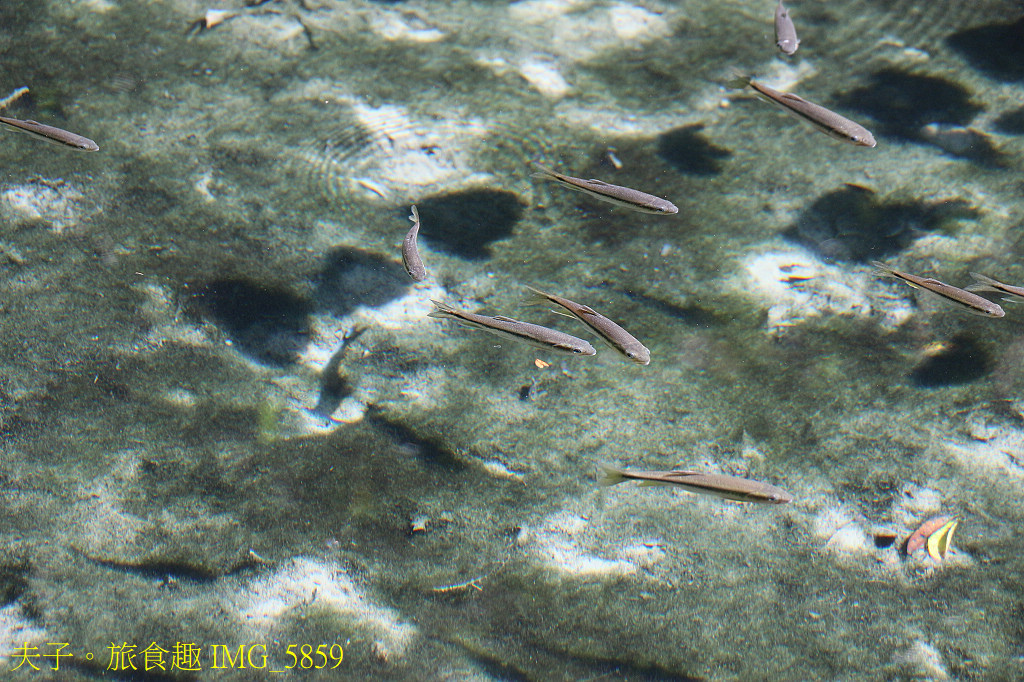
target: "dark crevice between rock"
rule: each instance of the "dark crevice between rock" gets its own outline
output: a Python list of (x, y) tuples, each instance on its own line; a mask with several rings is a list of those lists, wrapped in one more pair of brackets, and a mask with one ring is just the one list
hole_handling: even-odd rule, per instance
[(21, 598), (28, 588), (28, 575), (31, 567), (25, 560), (17, 563), (8, 563), (0, 564), (0, 606), (6, 606)]
[(856, 185), (848, 184), (815, 200), (783, 234), (787, 239), (804, 246), (826, 259), (847, 262), (864, 262), (883, 259), (901, 251), (923, 233), (938, 230), (947, 220), (976, 217), (977, 213), (965, 200), (952, 200), (928, 203), (922, 201), (881, 203), (873, 190)]
[(431, 246), (468, 260), (484, 260), (491, 257), (490, 248), (493, 243), (511, 236), (515, 225), (521, 217), (523, 208), (517, 195), (511, 192), (491, 189), (477, 189), (427, 198), (417, 204), (421, 219), (421, 235)]
[(949, 36), (946, 41), (953, 49), (962, 54), (974, 68), (997, 80), (1009, 82), (1024, 80), (1024, 16), (1011, 23), (994, 23), (962, 30)]
[(1005, 112), (995, 119), (994, 124), (996, 131), (1006, 134), (1019, 135), (1024, 134), (1024, 106), (1016, 109)]
[(378, 254), (350, 247), (340, 247), (328, 252), (323, 267), (316, 278), (314, 300), (315, 308), (342, 317), (361, 306), (376, 307), (384, 304), (407, 293), (410, 281), (400, 263)]
[(219, 324), (241, 350), (263, 363), (281, 366), (294, 362), (305, 343), (310, 332), (308, 316), (311, 310), (311, 304), (302, 297), (281, 288), (262, 285), (242, 279), (225, 279), (213, 281), (200, 288), (189, 302), (189, 306)]
[(925, 142), (922, 136), (922, 128), (929, 124), (950, 124), (965, 127), (983, 108), (972, 102), (969, 91), (957, 83), (935, 76), (911, 74), (895, 68), (884, 68), (871, 75), (869, 84), (852, 90), (837, 98), (837, 106), (842, 109), (863, 113), (877, 121), (881, 132), (887, 135), (917, 142)]
[(699, 123), (669, 130), (658, 137), (658, 155), (681, 173), (699, 176), (712, 176), (722, 173), (720, 162), (732, 156), (732, 151), (715, 145), (699, 132), (705, 127)]
[(975, 339), (966, 334), (956, 334), (939, 351), (923, 360), (911, 371), (910, 378), (916, 386), (929, 388), (962, 384), (977, 380), (988, 374), (993, 365), (991, 356)]
[(420, 436), (407, 426), (391, 418), (376, 406), (370, 405), (367, 410), (365, 418), (367, 423), (386, 436), (395, 443), (397, 447), (413, 452), (415, 456), (426, 463), (443, 467), (452, 470), (466, 469), (466, 465), (455, 452), (450, 449), (448, 445), (433, 438)]

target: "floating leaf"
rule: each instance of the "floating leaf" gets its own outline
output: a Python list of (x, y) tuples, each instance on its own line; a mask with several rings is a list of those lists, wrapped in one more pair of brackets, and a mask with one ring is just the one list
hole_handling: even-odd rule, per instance
[(949, 516), (938, 516), (924, 522), (909, 538), (906, 545), (906, 553), (908, 556), (925, 546), (928, 538), (944, 525), (950, 521)]
[(941, 528), (930, 535), (927, 542), (927, 549), (929, 554), (933, 560), (938, 561), (943, 560), (951, 544), (953, 534), (958, 524), (958, 519), (953, 519), (944, 524)]

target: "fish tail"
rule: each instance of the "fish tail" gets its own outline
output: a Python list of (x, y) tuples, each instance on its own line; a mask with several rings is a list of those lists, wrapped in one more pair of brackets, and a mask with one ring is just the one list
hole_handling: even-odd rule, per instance
[(976, 281), (976, 283), (964, 288), (968, 291), (977, 292), (993, 292), (1002, 293), (1002, 290), (998, 288), (998, 282), (982, 274), (971, 272), (970, 274)]
[(899, 278), (894, 268), (886, 264), (879, 261), (872, 261), (872, 265), (876, 268), (874, 274), (879, 276)]
[(531, 164), (537, 172), (533, 173), (532, 176), (533, 177), (551, 180), (558, 180), (558, 175), (551, 169), (536, 161), (532, 161)]
[(546, 293), (529, 285), (525, 285), (525, 288), (529, 290), (530, 294), (526, 298), (524, 302), (527, 305), (544, 305), (546, 306), (551, 304), (551, 300)]
[(607, 465), (599, 465), (597, 473), (597, 484), (602, 487), (607, 487), (615, 485), (627, 480), (628, 477), (620, 470)]
[(748, 75), (736, 75), (725, 83), (727, 87), (735, 89), (744, 89), (750, 86), (752, 79), (752, 77)]
[(409, 218), (412, 222), (417, 223), (420, 221), (419, 213), (416, 205), (411, 205), (411, 214)]
[[(549, 296), (539, 289), (535, 289), (527, 285), (525, 288), (529, 290), (529, 294), (523, 302), (526, 305), (542, 305), (547, 306), (553, 303), (550, 296)], [(552, 310), (555, 314), (564, 315), (565, 312), (558, 310)], [(573, 315), (567, 315), (570, 317)]]
[(428, 314), (428, 317), (445, 319), (443, 318), (456, 318), (454, 309), (445, 303), (434, 300), (431, 300), (436, 309)]

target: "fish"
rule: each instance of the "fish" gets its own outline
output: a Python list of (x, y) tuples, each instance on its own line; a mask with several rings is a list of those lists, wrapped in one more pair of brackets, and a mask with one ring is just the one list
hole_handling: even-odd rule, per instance
[(993, 292), (1005, 294), (1011, 297), (1002, 299), (1008, 301), (1017, 301), (1024, 300), (1024, 287), (1008, 285), (978, 273), (970, 272), (971, 276), (978, 282), (965, 288), (967, 291), (976, 292)]
[(409, 218), (413, 223), (412, 227), (408, 231), (403, 241), (402, 252), (402, 260), (406, 271), (411, 278), (416, 282), (420, 282), (426, 279), (427, 274), (419, 254), (417, 244), (417, 239), (420, 226), (420, 220), (417, 208), (414, 204), (411, 208), (411, 214)]
[(877, 268), (876, 274), (902, 280), (913, 287), (927, 291), (972, 313), (994, 318), (1002, 318), (1005, 314), (1002, 308), (997, 304), (969, 291), (952, 286), (932, 278), (925, 278), (900, 271), (877, 260), (871, 263)]
[(485, 316), (458, 310), (442, 302), (432, 301), (436, 309), (430, 313), (428, 317), (454, 319), (461, 325), (485, 331), (499, 336), (524, 342), (536, 347), (579, 355), (595, 356), (596, 351), (589, 342), (562, 332), (538, 325), (519, 321), (505, 316)]
[(25, 133), (42, 140), (62, 145), (79, 151), (98, 151), (99, 147), (93, 140), (68, 131), (31, 120), (22, 120), (0, 116), (0, 124), (16, 131)]
[(552, 302), (568, 311), (576, 318), (597, 334), (603, 341), (629, 359), (640, 365), (648, 365), (650, 361), (650, 350), (628, 332), (616, 323), (587, 306), (556, 295), (547, 293), (532, 287), (526, 286), (539, 299)]
[(571, 189), (583, 192), (601, 200), (644, 213), (667, 215), (678, 213), (678, 208), (669, 201), (634, 189), (606, 183), (595, 179), (583, 179), (565, 175), (534, 162), (533, 166), (540, 172), (539, 176), (558, 183)]
[(793, 21), (789, 14), (789, 10), (783, 6), (782, 0), (779, 0), (775, 13), (774, 23), (778, 48), (786, 55), (792, 55), (797, 51), (800, 41), (797, 35)]
[(781, 107), (789, 114), (812, 125), (820, 131), (836, 139), (846, 141), (856, 145), (873, 148), (877, 144), (872, 134), (862, 126), (826, 108), (790, 93), (782, 93), (760, 83), (749, 77), (742, 77), (730, 81), (729, 86), (737, 88), (750, 87), (762, 98)]
[(791, 502), (793, 498), (791, 494), (771, 484), (741, 478), (722, 474), (704, 473), (687, 470), (659, 471), (642, 471), (622, 470), (607, 466), (600, 466), (598, 473), (598, 483), (602, 486), (612, 486), (627, 480), (638, 480), (643, 485), (676, 485), (690, 492), (737, 501), (773, 504), (783, 504)]

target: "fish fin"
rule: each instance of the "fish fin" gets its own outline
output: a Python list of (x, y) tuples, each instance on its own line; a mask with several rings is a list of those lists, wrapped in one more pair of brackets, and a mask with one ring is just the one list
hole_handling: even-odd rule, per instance
[(523, 323), (519, 320), (505, 316), (500, 315), (498, 316), (493, 316), (491, 319), (504, 322), (507, 322), (521, 324)]
[(553, 180), (558, 180), (559, 178), (558, 174), (554, 171), (538, 162), (532, 160), (531, 165), (538, 171), (531, 174), (532, 177)]
[(1000, 283), (993, 279), (979, 273), (974, 272), (970, 272), (970, 274), (978, 283), (995, 286)]
[(744, 89), (750, 86), (752, 79), (752, 77), (748, 75), (737, 75), (724, 83), (727, 87), (735, 89)]
[[(549, 306), (554, 302), (549, 294), (528, 285), (524, 285), (531, 293), (524, 302), (526, 305), (535, 306)], [(562, 310), (549, 308), (549, 311), (555, 314), (573, 319), (576, 317)]]
[(643, 487), (668, 486), (673, 485), (666, 481), (642, 480), (637, 483), (638, 487)]
[(537, 306), (542, 305), (546, 306), (550, 304), (551, 300), (545, 292), (528, 285), (524, 285), (526, 289), (527, 289), (531, 292), (524, 302), (527, 305)]
[(876, 276), (891, 277), (898, 279), (903, 279), (896, 275), (896, 270), (892, 267), (880, 261), (872, 261), (871, 264), (877, 269), (873, 272)]
[(430, 302), (435, 306), (435, 310), (429, 313), (428, 312), (428, 317), (437, 318), (449, 318), (453, 317), (454, 309), (445, 303), (434, 300)]
[(790, 93), (781, 93), (781, 99), (793, 101), (799, 103), (806, 103), (806, 100), (794, 94)]
[(610, 186), (609, 183), (604, 182), (596, 179), (591, 178), (586, 181), (589, 183), (600, 186)]
[(597, 471), (597, 484), (602, 487), (607, 487), (615, 485), (627, 480), (627, 478), (622, 471), (608, 465), (599, 465)]
[(965, 290), (973, 292), (990, 292), (1005, 293), (999, 286), (1000, 282), (981, 274), (970, 271), (970, 275), (976, 280), (976, 283), (965, 287)]

